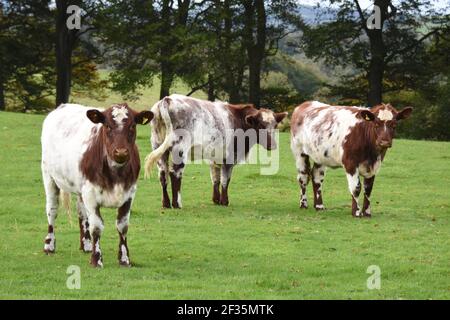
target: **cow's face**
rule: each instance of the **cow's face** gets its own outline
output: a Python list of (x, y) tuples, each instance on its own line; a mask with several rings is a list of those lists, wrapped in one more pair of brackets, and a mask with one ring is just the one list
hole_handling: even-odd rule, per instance
[(398, 121), (408, 118), (412, 112), (412, 107), (407, 107), (400, 111), (398, 111), (389, 104), (382, 104), (371, 109), (371, 111), (365, 110), (359, 112), (359, 117), (366, 121), (370, 123), (375, 133), (375, 142), (378, 149), (387, 149), (392, 147), (393, 138), (395, 137), (395, 131)]
[[(246, 116), (245, 119), (246, 123), (252, 128), (256, 130), (258, 134), (258, 143), (268, 150), (273, 150), (277, 148), (275, 137), (275, 129), (278, 124), (287, 116), (288, 112), (276, 113), (268, 109), (264, 109), (256, 110), (256, 109)], [(262, 135), (263, 139), (259, 137), (260, 130), (266, 130), (267, 134), (266, 135)]]
[(153, 113), (150, 111), (143, 111), (138, 113), (130, 108), (125, 104), (121, 104), (119, 105), (115, 105), (108, 109), (102, 112), (94, 109), (87, 111), (87, 117), (95, 124), (102, 124), (99, 134), (100, 134), (106, 150), (109, 162), (113, 166), (119, 167), (125, 165), (128, 161), (136, 140), (136, 124), (147, 124), (153, 117)]

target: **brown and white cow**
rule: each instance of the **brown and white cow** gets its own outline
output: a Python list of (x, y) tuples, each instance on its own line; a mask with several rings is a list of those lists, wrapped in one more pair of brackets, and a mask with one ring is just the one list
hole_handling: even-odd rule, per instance
[[(397, 122), (410, 116), (413, 108), (407, 107), (399, 112), (389, 104), (382, 104), (370, 109), (358, 107), (333, 106), (314, 101), (303, 103), (294, 110), (291, 121), (291, 148), (295, 158), (298, 172), (298, 180), (301, 188), (300, 203), (300, 208), (307, 208), (306, 188), (311, 176), (314, 195), (314, 206), (316, 210), (323, 210), (322, 187), (326, 167), (336, 168), (342, 167), (346, 170), (349, 188), (352, 198), (352, 215), (356, 217), (364, 216), (371, 217), (370, 202), (370, 197), (375, 178), (387, 151), (392, 145)], [(364, 203), (361, 211), (358, 200), (361, 190), (360, 176), (364, 177)], [(310, 168), (310, 158), (315, 164)]]
[[(147, 177), (156, 161), (159, 169), (159, 176), (163, 191), (162, 202), (163, 207), (170, 208), (171, 204), (167, 190), (167, 180), (170, 176), (172, 191), (172, 208), (181, 208), (181, 186), (182, 174), (192, 148), (195, 159), (200, 152), (200, 158), (209, 160), (213, 192), (212, 199), (214, 203), (225, 206), (229, 205), (228, 191), (232, 170), (235, 164), (242, 162), (246, 157), (249, 151), (255, 144), (259, 144), (268, 150), (276, 149), (276, 142), (274, 136), (276, 126), (288, 113), (276, 113), (267, 109), (257, 109), (252, 105), (234, 105), (218, 101), (214, 102), (206, 101), (180, 95), (172, 95), (156, 103), (151, 109), (153, 113), (151, 143), (154, 151), (147, 157), (145, 167)], [(172, 159), (172, 166), (169, 167), (169, 158), (170, 154)]]
[(48, 233), (45, 239), (44, 252), (49, 253), (55, 252), (55, 241), (54, 228), (58, 207), (58, 196), (60, 192), (77, 194), (78, 198), (77, 204), (80, 228), (80, 248), (85, 252), (92, 251), (91, 264), (96, 267), (103, 267), (100, 245), (100, 239), (103, 228), (103, 221), (99, 211), (100, 207), (109, 207), (118, 208), (116, 226), (119, 233), (119, 264), (126, 266), (130, 266), (129, 253), (127, 243), (127, 234), (130, 210), (136, 191), (136, 183), (140, 169), (140, 161), (137, 147), (135, 143), (136, 135), (136, 124), (147, 124), (154, 115), (149, 111), (135, 112), (125, 104), (115, 105), (106, 110), (89, 108), (73, 104), (63, 104), (47, 116), (44, 122), (42, 132), (42, 171), (46, 197), (46, 212), (48, 220)]

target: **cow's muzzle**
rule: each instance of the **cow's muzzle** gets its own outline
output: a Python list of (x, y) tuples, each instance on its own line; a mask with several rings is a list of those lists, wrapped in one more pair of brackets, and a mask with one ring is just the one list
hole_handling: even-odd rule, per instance
[(127, 149), (123, 148), (118, 148), (114, 150), (114, 161), (118, 163), (118, 164), (122, 164), (126, 163), (129, 159), (129, 152)]

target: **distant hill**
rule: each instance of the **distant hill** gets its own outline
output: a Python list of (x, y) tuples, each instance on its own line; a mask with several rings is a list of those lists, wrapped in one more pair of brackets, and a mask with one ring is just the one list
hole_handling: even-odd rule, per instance
[(302, 17), (307, 24), (310, 24), (315, 25), (323, 22), (330, 21), (335, 19), (335, 11), (332, 9), (313, 6), (304, 5), (300, 5), (297, 10), (297, 11)]

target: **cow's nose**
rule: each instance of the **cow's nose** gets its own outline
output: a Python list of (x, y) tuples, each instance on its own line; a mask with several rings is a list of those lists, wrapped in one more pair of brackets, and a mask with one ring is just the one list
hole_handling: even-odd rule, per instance
[(383, 140), (380, 142), (380, 146), (384, 148), (388, 148), (392, 147), (392, 143), (391, 141)]
[(114, 159), (116, 162), (121, 164), (126, 162), (129, 158), (129, 153), (127, 149), (125, 148), (116, 148), (114, 152)]

